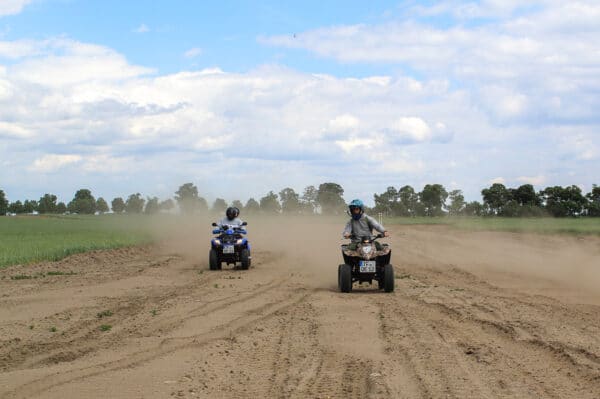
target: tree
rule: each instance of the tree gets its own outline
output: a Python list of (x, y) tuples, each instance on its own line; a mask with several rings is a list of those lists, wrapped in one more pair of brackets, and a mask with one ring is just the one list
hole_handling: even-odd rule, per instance
[(418, 192), (417, 194), (411, 185), (405, 185), (398, 190), (398, 194), (399, 202), (398, 211), (400, 216), (416, 216), (419, 212), (419, 199)]
[(9, 202), (6, 198), (5, 194), (3, 190), (0, 190), (0, 216), (4, 216), (8, 211)]
[(144, 208), (145, 200), (142, 198), (140, 193), (135, 193), (137, 194), (131, 194), (128, 198), (125, 204), (125, 209), (126, 213), (138, 213), (136, 214), (142, 213), (142, 212)]
[(99, 197), (96, 202), (96, 210), (101, 214), (109, 212), (109, 208), (107, 202), (101, 197)]
[(64, 202), (59, 202), (57, 205), (56, 209), (56, 213), (61, 214), (63, 214), (67, 212), (67, 207)]
[(589, 200), (586, 206), (587, 215), (596, 217), (600, 216), (600, 187), (594, 184), (592, 189), (590, 193), (586, 194), (586, 198)]
[(541, 206), (541, 199), (538, 194), (535, 193), (534, 187), (530, 184), (525, 184), (520, 186), (516, 189), (509, 189), (511, 196), (519, 205), (524, 206)]
[(241, 201), (239, 200), (234, 200), (233, 202), (232, 200), (231, 206), (234, 207), (238, 208), (240, 211), (241, 213), (244, 208), (244, 207)]
[(86, 189), (81, 189), (76, 192), (73, 200), (68, 204), (68, 208), (71, 213), (86, 214), (94, 214), (96, 210), (96, 201), (92, 194), (90, 190)]
[(450, 205), (448, 206), (448, 210), (450, 215), (459, 215), (463, 213), (465, 209), (466, 203), (463, 195), (461, 190), (453, 190), (447, 195), (450, 200)]
[(343, 197), (344, 190), (338, 183), (322, 183), (319, 187), (316, 200), (324, 214), (339, 214), (344, 212), (346, 207)]
[(254, 198), (250, 198), (247, 202), (244, 208), (246, 212), (250, 214), (257, 213), (260, 209), (260, 205)]
[(154, 214), (158, 213), (160, 209), (159, 200), (157, 197), (148, 197), (147, 200), (144, 210), (144, 213), (149, 214)]
[(293, 214), (299, 213), (301, 208), (300, 204), (299, 195), (291, 188), (285, 188), (279, 192), (279, 196), (281, 203), (281, 208), (284, 213)]
[(198, 191), (197, 187), (192, 183), (186, 183), (179, 187), (179, 189), (174, 193), (176, 194), (175, 198), (177, 202), (182, 213), (189, 214), (195, 212), (200, 206)]
[(111, 205), (112, 211), (115, 213), (120, 213), (124, 212), (125, 208), (125, 203), (122, 197), (117, 197), (112, 200)]
[(42, 197), (41, 197), (38, 203), (38, 213), (42, 214), (57, 213), (57, 199), (56, 195), (46, 194)]
[(318, 191), (312, 184), (304, 188), (303, 194), (301, 198), (301, 209), (302, 213), (310, 214), (314, 214), (318, 205), (317, 201), (317, 197)]
[(23, 212), (26, 213), (32, 213), (36, 211), (37, 211), (38, 204), (37, 201), (33, 200), (25, 200), (23, 204)]
[(396, 216), (399, 212), (399, 199), (398, 192), (393, 186), (387, 187), (385, 192), (379, 195), (374, 193), (374, 204), (375, 202), (374, 212), (382, 212), (389, 216)]
[(564, 188), (560, 186), (548, 187), (541, 192), (542, 197), (544, 200), (546, 210), (555, 217), (578, 216), (582, 214), (583, 210), (587, 203), (586, 199), (582, 194), (581, 189), (577, 186), (574, 185)]
[(488, 188), (481, 191), (483, 198), (483, 202), (489, 209), (492, 214), (497, 215), (503, 215), (503, 209), (511, 198), (511, 194), (502, 183), (494, 183)]
[(468, 216), (482, 216), (486, 214), (484, 205), (477, 201), (473, 201), (468, 203), (466, 203), (464, 208), (463, 213)]
[(24, 213), (23, 206), (22, 202), (19, 200), (16, 201), (9, 204), (11, 205), (8, 206), (8, 210), (10, 213), (19, 214)]
[(215, 213), (220, 214), (224, 213), (228, 206), (226, 201), (225, 200), (221, 198), (217, 198), (214, 202), (212, 207), (212, 211)]
[(175, 207), (174, 201), (170, 198), (166, 200), (161, 202), (160, 201), (159, 208), (162, 211), (169, 211)]
[(281, 206), (278, 200), (277, 194), (271, 191), (269, 193), (260, 199), (260, 210), (264, 212), (271, 213), (275, 213), (281, 211)]
[(448, 196), (447, 192), (443, 186), (439, 184), (427, 184), (419, 194), (420, 200), (424, 208), (424, 212), (426, 216), (440, 216), (444, 214), (443, 207)]

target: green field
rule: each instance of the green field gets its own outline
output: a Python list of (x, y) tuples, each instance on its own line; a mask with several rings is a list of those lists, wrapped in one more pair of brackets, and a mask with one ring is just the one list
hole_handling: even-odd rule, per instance
[(143, 217), (106, 215), (104, 216), (42, 216), (0, 217), (0, 267), (17, 264), (22, 264), (47, 260), (59, 260), (71, 254), (97, 249), (105, 249), (149, 243), (153, 238), (147, 227)]
[(600, 218), (512, 218), (490, 217), (418, 217), (412, 218), (409, 217), (405, 218), (384, 218), (383, 223), (388, 224), (423, 225), (447, 225), (459, 229), (475, 231), (498, 231), (521, 232), (545, 234), (585, 234), (600, 235)]
[[(103, 216), (40, 216), (0, 217), (0, 268), (16, 264), (24, 264), (48, 260), (59, 260), (71, 254), (97, 249), (106, 249), (143, 244), (167, 236), (176, 229), (186, 225), (203, 226), (210, 230), (208, 219), (190, 220), (172, 215), (160, 215), (152, 217), (144, 215), (105, 215)], [(600, 235), (600, 218), (525, 218), (445, 217), (387, 218), (383, 217), (383, 225), (444, 225), (459, 229), (474, 231), (502, 231), (553, 234), (585, 234)], [(312, 220), (304, 217), (300, 219), (311, 224), (328, 223), (340, 223), (340, 230), (348, 219), (344, 216), (330, 217), (312, 216)], [(256, 226), (270, 218), (255, 215), (250, 221), (252, 226)], [(285, 216), (276, 216), (274, 220), (283, 223), (291, 220)]]

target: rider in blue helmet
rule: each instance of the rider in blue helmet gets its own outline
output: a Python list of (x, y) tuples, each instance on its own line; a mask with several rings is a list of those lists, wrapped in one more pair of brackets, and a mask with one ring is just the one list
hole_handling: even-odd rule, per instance
[[(353, 199), (348, 206), (351, 218), (348, 222), (343, 232), (343, 238), (352, 238), (351, 244), (349, 244), (348, 249), (356, 249), (356, 243), (364, 236), (371, 236), (373, 229), (381, 233), (387, 238), (389, 234), (382, 225), (379, 224), (373, 217), (369, 216), (364, 213), (364, 203), (359, 199)], [(378, 250), (382, 249), (380, 244), (375, 240), (375, 244)]]

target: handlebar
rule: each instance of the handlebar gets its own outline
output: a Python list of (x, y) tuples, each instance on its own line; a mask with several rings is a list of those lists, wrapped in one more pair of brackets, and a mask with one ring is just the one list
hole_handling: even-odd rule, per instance
[(365, 241), (374, 241), (380, 238), (382, 238), (385, 236), (381, 233), (376, 234), (378, 235), (364, 236), (358, 236), (354, 234), (352, 234), (346, 239)]

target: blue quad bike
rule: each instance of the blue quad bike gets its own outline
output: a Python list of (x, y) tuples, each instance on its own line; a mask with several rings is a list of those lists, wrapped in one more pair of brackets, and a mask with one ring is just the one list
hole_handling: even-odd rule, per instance
[(393, 266), (389, 264), (391, 256), (391, 249), (388, 244), (382, 244), (378, 250), (375, 241), (379, 238), (383, 238), (382, 233), (375, 236), (350, 237), (356, 244), (356, 249), (350, 249), (348, 245), (342, 245), (341, 248), (344, 264), (339, 265), (338, 270), (338, 287), (341, 292), (350, 292), (354, 282), (368, 282), (372, 284), (374, 280), (378, 282), (378, 288), (388, 292), (394, 292), (394, 271)]
[(209, 266), (210, 270), (221, 270), (223, 261), (228, 265), (232, 263), (235, 267), (239, 262), (242, 269), (247, 270), (251, 265), (251, 261), (250, 244), (244, 236), (247, 232), (242, 226), (246, 226), (247, 222), (243, 222), (241, 226), (224, 225), (220, 226), (215, 223), (211, 224), (215, 227), (211, 233), (218, 235), (211, 240), (211, 248), (209, 252)]

